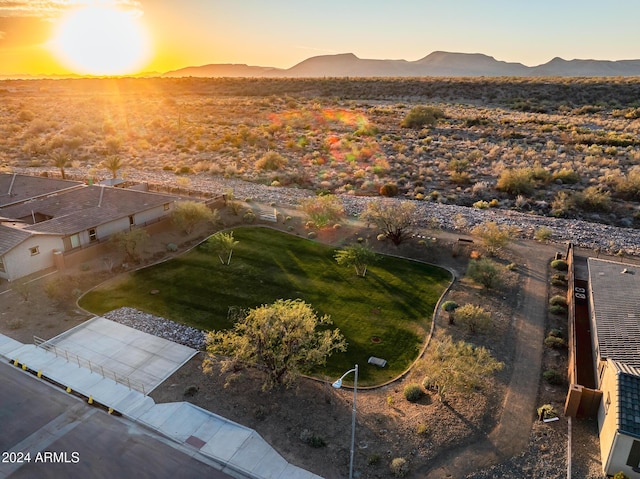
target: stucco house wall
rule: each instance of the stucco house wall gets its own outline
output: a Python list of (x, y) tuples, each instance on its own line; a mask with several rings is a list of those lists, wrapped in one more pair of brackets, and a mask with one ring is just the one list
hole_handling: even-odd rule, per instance
[[(63, 251), (63, 243), (61, 238), (53, 235), (33, 235), (6, 253), (2, 256), (5, 271), (0, 273), (0, 277), (11, 281), (19, 278), (54, 266), (54, 258), (53, 254), (54, 250)], [(32, 252), (33, 248), (37, 248), (37, 254)]]

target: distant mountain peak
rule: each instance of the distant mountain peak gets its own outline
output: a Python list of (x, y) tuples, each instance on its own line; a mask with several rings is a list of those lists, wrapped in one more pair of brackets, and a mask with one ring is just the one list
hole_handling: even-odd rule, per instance
[(640, 60), (609, 61), (591, 60), (566, 60), (556, 57), (544, 64), (533, 67), (526, 66), (521, 63), (500, 61), (491, 56), (481, 53), (467, 53), (435, 51), (416, 61), (396, 60), (362, 59), (352, 53), (329, 54), (310, 57), (287, 69), (250, 66), (243, 64), (211, 64), (198, 67), (188, 67), (166, 73), (162, 76), (237, 77), (415, 77), (436, 76), (440, 77), (509, 76), (530, 77), (553, 76), (579, 76), (586, 77), (609, 76), (640, 76)]

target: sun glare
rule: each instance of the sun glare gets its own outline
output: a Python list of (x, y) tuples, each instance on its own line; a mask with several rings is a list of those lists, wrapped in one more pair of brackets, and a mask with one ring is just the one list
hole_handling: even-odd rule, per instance
[(117, 75), (137, 73), (146, 65), (150, 56), (150, 44), (143, 25), (131, 14), (118, 9), (102, 6), (92, 6), (70, 11), (61, 18), (51, 43), (54, 53), (65, 66), (75, 73), (93, 75)]

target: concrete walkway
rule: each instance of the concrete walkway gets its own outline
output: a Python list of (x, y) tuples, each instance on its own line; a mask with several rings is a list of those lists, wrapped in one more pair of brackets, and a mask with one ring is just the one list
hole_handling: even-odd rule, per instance
[(512, 247), (517, 255), (526, 261), (522, 274), (524, 281), (514, 321), (515, 335), (515, 356), (511, 378), (504, 402), (501, 416), (498, 423), (489, 435), (475, 443), (448, 451), (440, 455), (427, 467), (418, 473), (427, 479), (460, 478), (474, 472), (504, 461), (522, 452), (528, 445), (532, 425), (534, 420), (541, 369), (547, 302), (547, 264), (555, 252), (562, 249), (559, 245), (549, 246), (536, 245), (534, 255), (526, 242), (519, 242)]
[(0, 356), (22, 368), (34, 373), (39, 373), (45, 378), (86, 397), (130, 419), (146, 426), (190, 448), (194, 455), (202, 454), (218, 463), (222, 471), (235, 476), (259, 479), (322, 479), (316, 475), (290, 464), (253, 430), (186, 402), (161, 404), (155, 404), (152, 398), (89, 369), (34, 345), (26, 345), (0, 334)]

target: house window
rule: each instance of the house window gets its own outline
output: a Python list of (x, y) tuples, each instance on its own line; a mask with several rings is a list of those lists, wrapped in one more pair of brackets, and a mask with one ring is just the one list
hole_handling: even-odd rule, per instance
[(634, 440), (629, 454), (628, 459), (626, 464), (631, 467), (632, 467), (635, 472), (640, 472), (640, 441)]
[(166, 203), (163, 205), (164, 211), (168, 211), (170, 208), (170, 204), (168, 203)]
[(71, 236), (70, 235), (71, 248), (76, 248), (80, 246), (80, 239), (79, 234), (75, 234)]
[(39, 250), (39, 246), (36, 246), (29, 248), (30, 254), (32, 256), (36, 255), (40, 253)]
[(611, 403), (610, 394), (611, 393), (607, 392), (607, 397), (605, 403), (604, 402), (605, 415), (607, 414)]
[(4, 258), (0, 257), (0, 272), (6, 272), (3, 259)]
[(97, 241), (97, 233), (95, 228), (91, 228), (93, 229), (89, 229), (88, 233), (89, 235), (89, 239), (92, 243), (93, 242)]
[(135, 224), (135, 220), (134, 215), (130, 215), (129, 218), (129, 224), (130, 226), (134, 226)]

